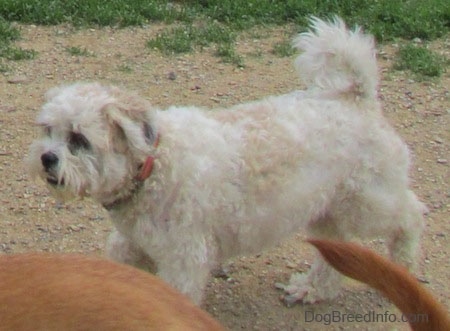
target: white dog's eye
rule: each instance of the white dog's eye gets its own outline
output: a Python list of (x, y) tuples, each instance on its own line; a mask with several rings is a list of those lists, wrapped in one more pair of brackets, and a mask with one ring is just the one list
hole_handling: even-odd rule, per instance
[(68, 137), (68, 147), (72, 154), (75, 154), (78, 150), (82, 149), (86, 150), (90, 149), (91, 146), (88, 140), (83, 134), (75, 132), (71, 132)]

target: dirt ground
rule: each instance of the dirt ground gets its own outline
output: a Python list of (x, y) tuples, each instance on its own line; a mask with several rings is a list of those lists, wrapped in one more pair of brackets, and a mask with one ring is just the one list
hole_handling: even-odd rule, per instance
[[(47, 88), (76, 80), (95, 80), (119, 85), (138, 92), (160, 108), (175, 104), (193, 104), (206, 107), (226, 106), (274, 94), (280, 94), (302, 87), (292, 65), (293, 58), (280, 58), (271, 53), (274, 43), (289, 35), (290, 28), (277, 28), (250, 32), (239, 39), (238, 52), (244, 56), (245, 68), (237, 68), (213, 56), (213, 47), (191, 54), (170, 57), (145, 47), (145, 42), (164, 27), (153, 25), (143, 28), (77, 30), (67, 26), (45, 27), (21, 26), (23, 39), (17, 45), (39, 52), (35, 60), (7, 63), (12, 70), (0, 76), (0, 252), (9, 254), (30, 251), (70, 252), (103, 255), (105, 240), (111, 228), (111, 222), (101, 206), (90, 200), (59, 203), (51, 197), (43, 183), (31, 181), (22, 164), (31, 141), (39, 135), (34, 122)], [(379, 61), (381, 69), (380, 97), (384, 105), (384, 113), (410, 146), (414, 164), (411, 169), (412, 187), (429, 208), (423, 240), (423, 250), (417, 274), (438, 299), (450, 307), (450, 248), (450, 162), (449, 143), (450, 133), (449, 72), (437, 81), (417, 82), (410, 74), (392, 71), (392, 67), (396, 45), (379, 46)], [(384, 321), (372, 322), (327, 321), (327, 314), (388, 313), (391, 319), (400, 317), (398, 310), (374, 291), (361, 284), (347, 280), (342, 293), (336, 300), (315, 305), (297, 305), (288, 309), (279, 300), (280, 293), (274, 286), (274, 282), (286, 282), (292, 272), (308, 270), (314, 250), (302, 242), (302, 233), (279, 246), (258, 255), (236, 258), (225, 265), (226, 277), (211, 278), (203, 307), (231, 330), (407, 330), (406, 323)], [(433, 43), (433, 48), (441, 54), (450, 55), (449, 39)], [(85, 48), (89, 56), (71, 56), (67, 47)], [(364, 243), (383, 252), (383, 239)], [(312, 311), (316, 321), (311, 321)]]

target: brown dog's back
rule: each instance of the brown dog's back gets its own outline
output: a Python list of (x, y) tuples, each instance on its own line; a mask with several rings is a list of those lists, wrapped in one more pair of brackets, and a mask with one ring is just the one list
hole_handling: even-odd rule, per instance
[(327, 261), (337, 270), (347, 276), (365, 283), (380, 291), (396, 305), (404, 315), (428, 316), (428, 320), (416, 321), (410, 324), (412, 329), (418, 331), (437, 331), (450, 330), (450, 319), (448, 313), (442, 305), (434, 299), (432, 295), (403, 267), (396, 264), (380, 256), (374, 252), (357, 244), (328, 240), (311, 239), (307, 241), (316, 247)]
[(224, 329), (211, 317), (192, 303), (184, 296), (156, 277), (131, 267), (100, 259), (78, 255), (61, 255), (36, 253), (32, 254), (4, 255), (0, 256), (0, 329), (9, 331), (28, 330), (93, 330), (97, 331), (108, 330), (222, 330)]

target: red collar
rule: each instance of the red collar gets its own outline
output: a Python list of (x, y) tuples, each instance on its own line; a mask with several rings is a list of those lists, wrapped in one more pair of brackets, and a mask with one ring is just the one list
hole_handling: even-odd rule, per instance
[[(146, 179), (151, 175), (153, 168), (155, 157), (153, 156), (148, 156), (142, 166), (140, 172), (136, 178), (136, 179), (140, 181), (144, 181)], [(154, 144), (153, 143), (154, 148), (157, 148), (159, 144), (160, 138), (160, 137), (159, 133), (156, 137)]]

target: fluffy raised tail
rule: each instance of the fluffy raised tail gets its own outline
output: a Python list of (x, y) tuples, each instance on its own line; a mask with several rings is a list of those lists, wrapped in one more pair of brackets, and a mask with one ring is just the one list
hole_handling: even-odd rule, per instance
[(331, 93), (333, 97), (340, 96), (355, 99), (377, 99), (378, 71), (376, 60), (373, 36), (363, 34), (359, 26), (350, 31), (341, 19), (336, 17), (331, 21), (325, 21), (312, 17), (310, 31), (300, 34), (294, 41), (294, 47), (303, 52), (296, 60), (295, 65), (302, 79), (311, 88), (315, 88), (327, 93)]
[(380, 291), (396, 305), (402, 312), (406, 316), (417, 317), (415, 321), (409, 320), (412, 329), (416, 331), (435, 331), (450, 330), (450, 317), (444, 306), (439, 303), (406, 269), (380, 256), (374, 252), (357, 244), (328, 240), (311, 239), (307, 241), (315, 246), (320, 252), (327, 262), (344, 275), (363, 282)]

